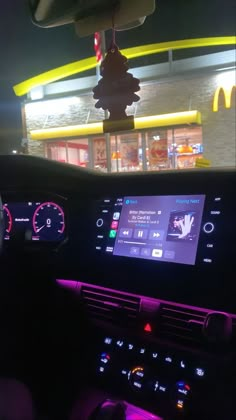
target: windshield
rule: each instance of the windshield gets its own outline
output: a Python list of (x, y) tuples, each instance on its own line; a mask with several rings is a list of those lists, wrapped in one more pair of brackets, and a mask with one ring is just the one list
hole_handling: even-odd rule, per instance
[(73, 24), (50, 29), (41, 29), (32, 24), (25, 1), (10, 0), (2, 6), (0, 18), (0, 49), (1, 55), (0, 78), (0, 154), (28, 154), (103, 172), (156, 171), (202, 167), (236, 167), (235, 58), (235, 2), (227, 0), (222, 8), (222, 2), (209, 0), (195, 2), (158, 0), (155, 12), (147, 18), (143, 25), (131, 30), (116, 32), (116, 41), (123, 55), (128, 58), (129, 72), (140, 81), (140, 100), (129, 105), (126, 110), (128, 116), (134, 116), (134, 128), (103, 133), (103, 121), (108, 117), (102, 108), (95, 108), (96, 101), (93, 96), (93, 89), (101, 79), (100, 66), (112, 37), (111, 30), (84, 38), (77, 37)]

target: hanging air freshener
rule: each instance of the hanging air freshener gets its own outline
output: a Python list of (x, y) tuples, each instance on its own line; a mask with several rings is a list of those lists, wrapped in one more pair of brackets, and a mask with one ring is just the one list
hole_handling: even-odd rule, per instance
[(121, 54), (118, 47), (115, 42), (115, 31), (113, 26), (113, 37), (111, 45), (104, 59), (101, 64), (101, 78), (97, 86), (93, 89), (94, 99), (98, 99), (98, 101), (95, 105), (96, 108), (101, 108), (104, 110), (108, 110), (110, 114), (108, 119), (103, 121), (103, 126), (104, 132), (111, 132), (123, 130), (129, 130), (134, 128), (134, 116), (127, 116), (126, 111), (126, 107), (134, 102), (139, 101), (140, 97), (134, 93), (140, 90), (139, 79), (134, 78), (132, 74), (128, 72), (127, 58)]

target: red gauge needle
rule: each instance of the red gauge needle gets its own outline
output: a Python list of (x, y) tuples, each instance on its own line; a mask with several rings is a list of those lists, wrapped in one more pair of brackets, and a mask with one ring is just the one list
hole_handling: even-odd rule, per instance
[(44, 224), (43, 226), (37, 229), (36, 233), (40, 232), (45, 226)]

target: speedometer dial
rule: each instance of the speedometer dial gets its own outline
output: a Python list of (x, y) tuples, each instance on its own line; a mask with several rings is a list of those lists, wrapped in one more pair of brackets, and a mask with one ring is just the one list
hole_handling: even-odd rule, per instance
[(12, 218), (10, 210), (8, 209), (7, 205), (3, 205), (4, 217), (5, 235), (4, 234), (5, 239), (9, 239), (9, 237), (12, 227)]
[(33, 216), (33, 228), (36, 235), (40, 240), (51, 241), (56, 241), (62, 239), (65, 228), (65, 221), (64, 212), (62, 208), (58, 204), (51, 202), (44, 202), (37, 207)]

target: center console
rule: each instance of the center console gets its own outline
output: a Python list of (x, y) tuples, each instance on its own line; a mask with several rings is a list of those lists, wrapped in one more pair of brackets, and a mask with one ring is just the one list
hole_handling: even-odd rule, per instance
[(192, 354), (186, 351), (159, 344), (149, 343), (145, 340), (136, 340), (118, 336), (114, 337), (108, 336), (104, 338), (99, 354), (97, 371), (103, 381), (111, 382), (115, 381), (118, 389), (122, 389), (132, 400), (141, 402), (145, 406), (151, 407), (153, 411), (166, 418), (174, 418), (181, 413), (182, 415), (190, 412), (194, 405), (194, 400), (201, 395), (203, 399), (208, 380), (211, 376), (212, 365), (209, 360), (198, 354)]
[[(80, 282), (61, 279), (57, 281), (59, 285), (75, 291), (95, 328), (93, 336), (93, 349), (95, 362), (90, 365), (94, 386), (104, 390), (107, 399), (115, 398), (119, 401), (125, 401), (134, 406), (151, 413), (147, 420), (155, 419), (172, 420), (183, 418), (194, 420), (201, 418), (218, 420), (225, 418), (231, 420), (233, 395), (235, 391), (231, 376), (236, 374), (234, 355), (236, 332), (236, 316), (229, 313), (194, 307), (125, 293)], [(133, 417), (139, 419), (143, 417)]]
[[(234, 204), (227, 188), (207, 188), (198, 184), (191, 187), (168, 187), (168, 194), (163, 194), (163, 188), (159, 188), (159, 195), (152, 195), (148, 186), (146, 195), (140, 187), (141, 194), (115, 194), (94, 200), (91, 206), (91, 215), (93, 222), (88, 245), (84, 245), (84, 255), (93, 255), (93, 270), (87, 266), (81, 277), (82, 281), (60, 279), (57, 284), (75, 291), (88, 317), (94, 326), (93, 345), (95, 361), (91, 366), (94, 387), (105, 392), (102, 404), (124, 403), (127, 408), (125, 419), (170, 420), (184, 419), (193, 420), (234, 420), (233, 402), (236, 391), (235, 386), (236, 364), (234, 356), (236, 347), (236, 318), (233, 274), (235, 267), (233, 244), (235, 234), (230, 223), (234, 218)], [(90, 276), (96, 267), (96, 279)]]
[[(227, 221), (233, 220), (233, 209), (231, 197), (224, 193), (219, 194), (199, 192), (190, 194), (166, 195), (118, 196), (108, 197), (94, 202), (93, 213), (93, 230), (90, 245), (90, 252), (94, 251), (98, 273), (96, 284), (117, 286), (117, 290), (131, 291), (138, 294), (146, 294), (153, 297), (225, 311), (234, 311), (233, 286), (230, 275), (234, 268), (233, 231)], [(226, 294), (225, 300), (221, 297)], [(225, 281), (226, 276), (227, 288)]]

